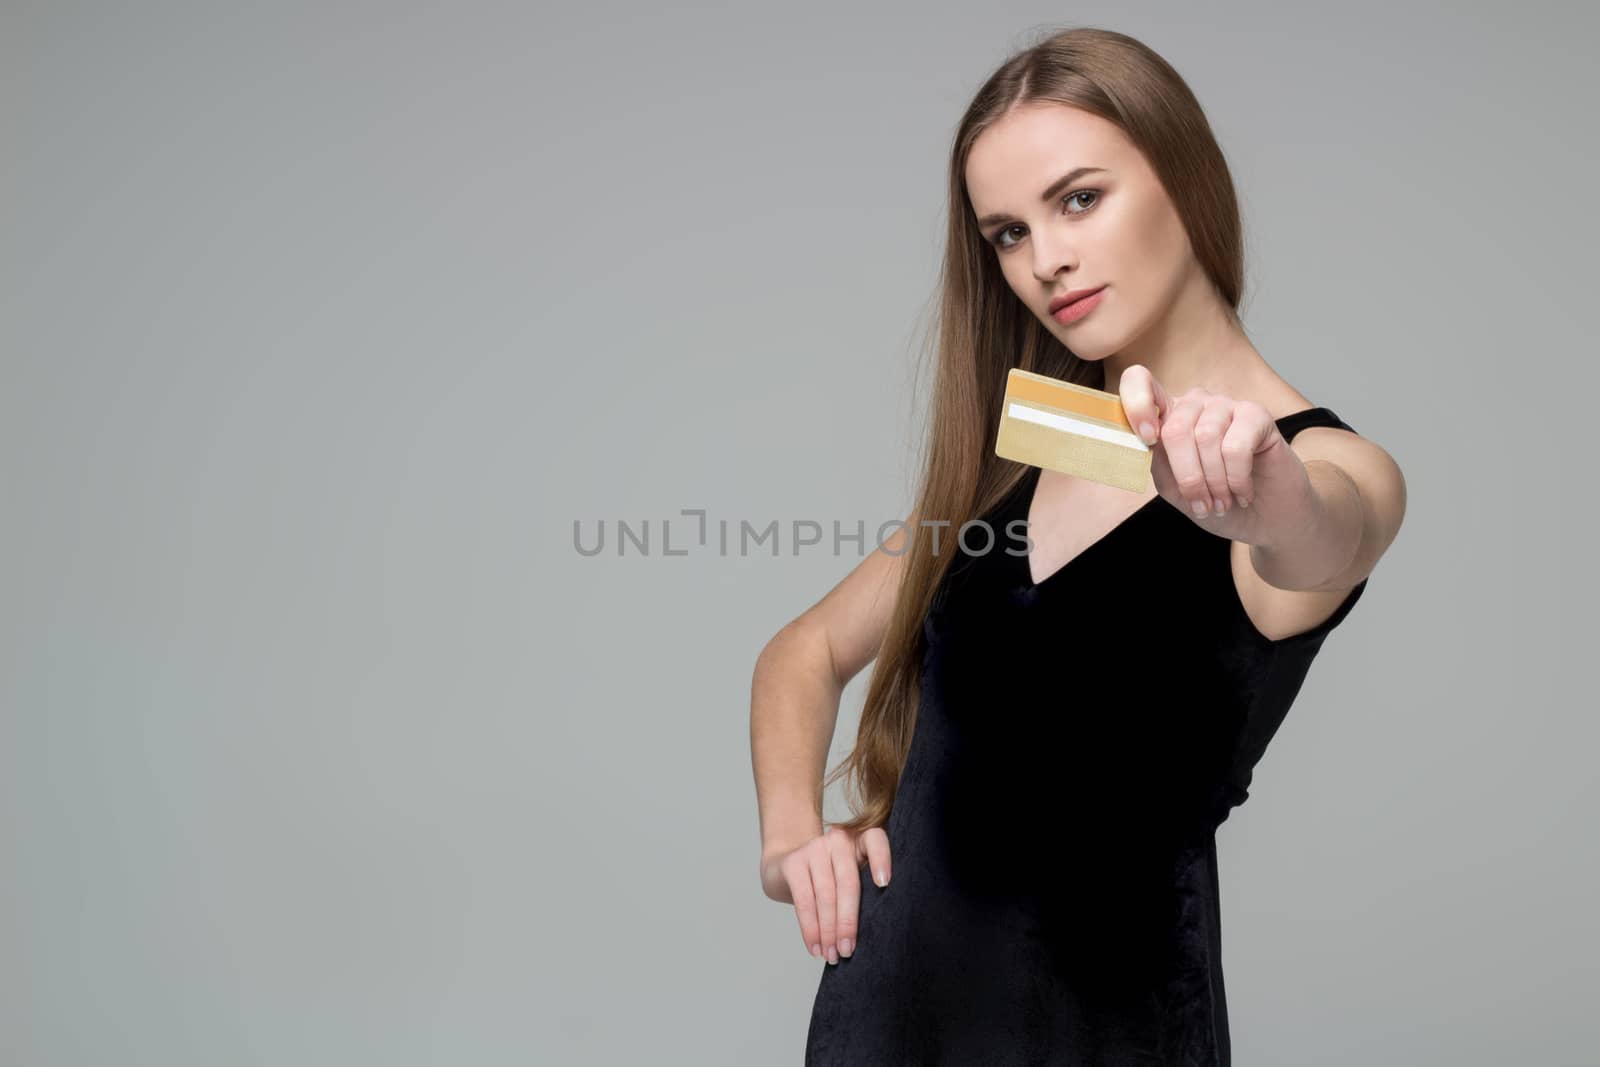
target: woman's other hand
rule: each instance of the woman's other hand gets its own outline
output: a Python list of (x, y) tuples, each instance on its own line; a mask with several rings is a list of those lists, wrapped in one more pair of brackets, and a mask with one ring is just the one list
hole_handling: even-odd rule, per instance
[(859, 869), (864, 860), (868, 860), (876, 884), (887, 887), (891, 873), (889, 837), (883, 828), (871, 827), (856, 835), (839, 827), (832, 827), (796, 848), (763, 857), (761, 873), (763, 889), (771, 899), (793, 904), (803, 940), (810, 954), (836, 965), (840, 956), (851, 956), (857, 942), (861, 887)]

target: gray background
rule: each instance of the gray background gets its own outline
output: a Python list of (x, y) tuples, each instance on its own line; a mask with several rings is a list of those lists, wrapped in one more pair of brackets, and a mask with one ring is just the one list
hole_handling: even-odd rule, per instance
[[(748, 737), (750, 671), (764, 641), (859, 561), (858, 546), (792, 548), (791, 520), (872, 528), (909, 508), (926, 380), (913, 371), (937, 265), (948, 138), (973, 89), (1034, 28), (1090, 23), (1133, 33), (1170, 58), (1200, 96), (1234, 169), (1248, 223), (1250, 332), (1280, 373), (1395, 454), (1409, 478), (1409, 520), (1359, 607), (1329, 642), (1241, 808), (1222, 828), (1225, 963), (1238, 1064), (1593, 1064), (1597, 963), (1592, 529), (1595, 17), (1564, 5), (1013, 5), (437, 6), (6, 5), (0, 20), (0, 626), (0, 1062), (9, 1064), (797, 1063), (821, 967), (802, 947), (792, 912), (760, 894)], [(682, 508), (784, 529), (779, 556), (697, 547)], [(616, 520), (651, 525), (650, 554), (615, 555)], [(832, 760), (853, 736), (866, 674), (847, 690)], [(572, 541), (604, 518), (612, 541), (590, 559)]]

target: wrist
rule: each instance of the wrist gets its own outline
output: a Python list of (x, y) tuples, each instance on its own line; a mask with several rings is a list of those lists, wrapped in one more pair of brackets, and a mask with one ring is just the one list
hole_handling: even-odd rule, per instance
[(824, 833), (820, 820), (815, 828), (772, 837), (763, 841), (761, 852), (761, 861), (763, 865), (771, 859), (781, 857)]

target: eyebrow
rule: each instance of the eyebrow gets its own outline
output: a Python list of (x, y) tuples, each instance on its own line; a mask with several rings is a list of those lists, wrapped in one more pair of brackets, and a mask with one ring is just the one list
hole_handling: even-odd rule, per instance
[[(1041, 201), (1047, 203), (1053, 200), (1060, 191), (1087, 173), (1105, 172), (1103, 167), (1083, 166), (1074, 169), (1056, 180), (1041, 194)], [(977, 220), (978, 227), (986, 227), (1012, 218), (1008, 213), (994, 213), (982, 217)]]

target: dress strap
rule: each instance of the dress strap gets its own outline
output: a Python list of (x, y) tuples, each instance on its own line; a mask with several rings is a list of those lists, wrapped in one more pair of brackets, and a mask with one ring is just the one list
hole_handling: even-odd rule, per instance
[(1353, 433), (1358, 432), (1351, 426), (1342, 420), (1330, 408), (1318, 406), (1293, 413), (1276, 420), (1280, 430), (1286, 441), (1291, 441), (1298, 431), (1309, 426), (1330, 426), (1347, 430)]

